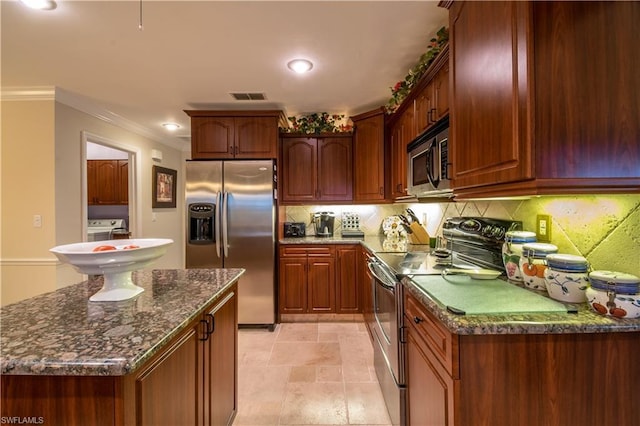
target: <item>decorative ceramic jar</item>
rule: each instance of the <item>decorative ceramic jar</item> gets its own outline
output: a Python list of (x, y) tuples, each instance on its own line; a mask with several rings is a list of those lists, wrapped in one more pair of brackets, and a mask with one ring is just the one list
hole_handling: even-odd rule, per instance
[(601, 314), (619, 318), (636, 318), (640, 317), (640, 278), (633, 275), (620, 272), (606, 271), (594, 271), (589, 274), (590, 287), (586, 291), (587, 302), (594, 311)]
[(508, 231), (505, 235), (505, 241), (503, 244), (502, 249), (503, 263), (505, 267), (507, 278), (510, 280), (522, 282), (523, 280), (519, 264), (522, 253), (522, 248), (524, 244), (529, 243), (536, 242), (536, 235), (534, 232), (526, 231)]
[(546, 260), (547, 255), (555, 253), (559, 250), (556, 245), (544, 243), (525, 243), (522, 248), (523, 252), (519, 262), (519, 264), (525, 286), (535, 290), (547, 291), (545, 283), (544, 274), (547, 267)]
[(586, 302), (586, 293), (589, 283), (588, 272), (589, 268), (589, 264), (585, 257), (567, 254), (549, 254), (546, 258), (548, 268), (544, 271), (545, 285), (550, 297), (557, 300), (570, 303), (581, 303)]

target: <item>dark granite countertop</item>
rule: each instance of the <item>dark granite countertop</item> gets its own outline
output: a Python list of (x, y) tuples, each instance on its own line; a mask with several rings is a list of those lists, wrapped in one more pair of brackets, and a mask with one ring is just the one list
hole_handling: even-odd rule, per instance
[(0, 308), (1, 334), (1, 373), (17, 375), (99, 375), (110, 376), (125, 375), (135, 370), (179, 333), (209, 305), (222, 295), (244, 273), (244, 269), (191, 269), (187, 270), (150, 270), (133, 272), (133, 281), (146, 290), (134, 299), (117, 302), (89, 302), (89, 296), (102, 288), (102, 276), (86, 281)]
[[(590, 309), (586, 303), (578, 304), (564, 304), (575, 313), (521, 313), (457, 315), (448, 311), (447, 307), (434, 298), (419, 285), (419, 281), (426, 278), (403, 279), (404, 288), (421, 301), (427, 310), (435, 315), (453, 333), (462, 335), (503, 334), (581, 333), (626, 332), (640, 332), (640, 319), (620, 319), (597, 314)], [(390, 249), (390, 244), (381, 235), (366, 236), (362, 239), (344, 239), (339, 237), (327, 238), (308, 237), (302, 238), (289, 238), (280, 240), (280, 244), (355, 244), (360, 243), (372, 253), (394, 252), (429, 251), (428, 246), (407, 244), (405, 248), (401, 247), (397, 250)], [(541, 295), (547, 297), (546, 293), (536, 292)], [(536, 291), (521, 287), (526, 291)], [(509, 284), (518, 286), (517, 282)]]

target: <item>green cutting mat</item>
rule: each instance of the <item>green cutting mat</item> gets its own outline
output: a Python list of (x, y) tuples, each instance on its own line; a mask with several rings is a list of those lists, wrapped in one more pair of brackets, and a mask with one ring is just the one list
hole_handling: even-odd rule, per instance
[(498, 279), (488, 280), (475, 280), (463, 275), (447, 276), (446, 280), (437, 274), (429, 276), (417, 276), (412, 279), (418, 287), (445, 306), (464, 311), (467, 315), (480, 314), (527, 313), (544, 312), (567, 312), (566, 306), (549, 298)]

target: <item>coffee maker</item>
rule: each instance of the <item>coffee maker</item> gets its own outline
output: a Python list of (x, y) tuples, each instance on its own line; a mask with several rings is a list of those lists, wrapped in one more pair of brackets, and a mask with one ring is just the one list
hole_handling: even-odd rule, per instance
[(335, 216), (333, 212), (320, 212), (313, 215), (313, 223), (315, 227), (315, 235), (318, 237), (329, 237), (333, 236), (334, 228), (334, 224)]

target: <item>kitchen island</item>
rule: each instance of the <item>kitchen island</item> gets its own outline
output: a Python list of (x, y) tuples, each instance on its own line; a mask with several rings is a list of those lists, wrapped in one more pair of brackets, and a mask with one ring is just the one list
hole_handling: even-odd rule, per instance
[(94, 277), (84, 282), (4, 307), (0, 311), (2, 326), (1, 344), (2, 402), (2, 418), (34, 419), (43, 424), (59, 425), (210, 424), (227, 424), (232, 421), (237, 405), (237, 283), (244, 269), (194, 269), (190, 270), (151, 270), (133, 272), (133, 281), (146, 290), (136, 298), (119, 302), (89, 302), (88, 297), (102, 287), (102, 277)]

